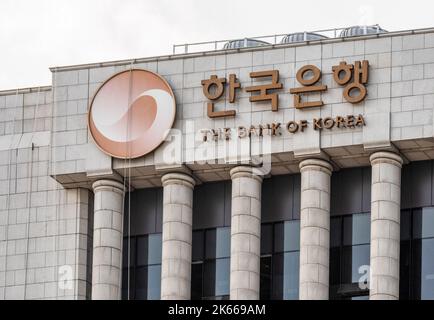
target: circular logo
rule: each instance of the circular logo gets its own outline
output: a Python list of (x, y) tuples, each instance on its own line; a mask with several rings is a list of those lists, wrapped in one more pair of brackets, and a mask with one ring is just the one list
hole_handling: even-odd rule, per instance
[(131, 159), (143, 156), (155, 150), (165, 139), (175, 119), (176, 107), (174, 94), (166, 81), (158, 75), (152, 72), (137, 69), (122, 72), (115, 75), (105, 82), (98, 90), (92, 101), (89, 112), (89, 130), (97, 145), (106, 153), (116, 158)]

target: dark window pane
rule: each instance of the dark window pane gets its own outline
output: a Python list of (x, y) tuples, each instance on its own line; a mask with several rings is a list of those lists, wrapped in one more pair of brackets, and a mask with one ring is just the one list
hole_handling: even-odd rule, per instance
[(413, 210), (413, 239), (421, 239), (422, 237), (423, 219), (422, 210), (420, 209), (415, 209), (417, 210)]
[(203, 271), (203, 264), (201, 263), (196, 263), (192, 265), (191, 288), (191, 299), (194, 300), (201, 300), (203, 295), (202, 291)]
[(285, 252), (290, 251), (296, 251), (300, 249), (300, 225), (299, 220), (292, 220), (294, 221), (289, 221), (284, 223), (284, 250)]
[(284, 254), (281, 253), (273, 255), (272, 264), (272, 299), (275, 300), (282, 300), (283, 298), (283, 294), (284, 272), (284, 262), (283, 255)]
[(349, 216), (344, 216), (343, 219), (343, 245), (346, 246), (350, 246), (352, 245), (353, 233), (353, 216), (351, 215)]
[(149, 300), (160, 300), (161, 294), (161, 265), (152, 265), (148, 267), (148, 279), (147, 298)]
[[(131, 267), (135, 266), (136, 250), (136, 239), (135, 237), (131, 237), (129, 242), (127, 237), (126, 236), (123, 240), (123, 267)], [(128, 254), (130, 257), (130, 262), (128, 265)], [(128, 242), (130, 243), (130, 246), (128, 246)]]
[(410, 240), (406, 241), (401, 241), (400, 250), (400, 279), (399, 283), (400, 285), (400, 289), (399, 298), (402, 300), (407, 300), (411, 299), (410, 292), (410, 269), (411, 255), (411, 251)]
[(261, 227), (261, 255), (272, 254), (273, 250), (273, 225), (271, 224), (263, 224)]
[(137, 237), (137, 250), (136, 255), (137, 253), (137, 258), (136, 260), (137, 266), (144, 266), (148, 265), (148, 258), (149, 254), (148, 247), (148, 236), (140, 236), (142, 237)]
[(340, 217), (332, 217), (330, 221), (330, 246), (333, 247), (340, 247), (341, 245), (342, 239), (341, 241), (342, 233), (342, 218)]
[(216, 265), (215, 260), (210, 260), (212, 261), (206, 261), (203, 265), (204, 270), (203, 271), (203, 297), (210, 297), (215, 296), (216, 274)]
[(284, 223), (276, 223), (274, 226), (274, 252), (284, 252), (284, 246), (285, 232)]
[(400, 232), (400, 237), (401, 241), (408, 240), (412, 239), (411, 238), (411, 220), (411, 211), (407, 210), (403, 211), (401, 211)]
[(204, 231), (194, 231), (192, 235), (192, 260), (195, 261), (202, 261), (204, 258)]
[(216, 236), (216, 229), (206, 230), (205, 235), (206, 239), (205, 240), (205, 258), (208, 259), (215, 259), (216, 257), (216, 244), (217, 241)]
[(148, 279), (148, 268), (146, 267), (140, 267), (135, 269), (135, 300), (145, 300), (147, 299)]
[(414, 240), (413, 238), (411, 245), (411, 251), (412, 256), (411, 265), (411, 278), (410, 282), (412, 287), (411, 286), (410, 293), (411, 299), (421, 300), (421, 285), (422, 279), (421, 272), (422, 266), (421, 268), (422, 262), (422, 240)]
[[(128, 268), (123, 268), (122, 273), (122, 300), (126, 300), (130, 299), (130, 300), (134, 299), (134, 269), (130, 268), (128, 272)], [(129, 287), (130, 294), (128, 297), (128, 288)], [(128, 277), (130, 280), (129, 284), (128, 282)]]
[(272, 258), (270, 257), (262, 257), (261, 259), (260, 274), (260, 299), (263, 300), (270, 300), (271, 298), (271, 292), (272, 282), (271, 284), (272, 276), (272, 264), (271, 266)]
[(148, 264), (150, 265), (157, 264), (161, 264), (162, 244), (162, 234), (150, 234), (148, 240)]
[(230, 257), (230, 228), (218, 228), (216, 231), (216, 258), (225, 258)]
[(338, 290), (341, 282), (341, 278), (340, 274), (341, 270), (340, 247), (334, 247), (336, 248), (331, 248), (330, 253), (330, 278), (329, 276), (330, 282), (330, 299), (333, 300), (338, 298), (337, 295)]

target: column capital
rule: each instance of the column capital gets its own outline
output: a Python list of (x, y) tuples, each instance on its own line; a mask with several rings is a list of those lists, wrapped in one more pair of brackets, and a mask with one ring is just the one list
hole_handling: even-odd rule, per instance
[(301, 172), (305, 171), (306, 170), (313, 170), (322, 171), (328, 174), (329, 175), (331, 175), (333, 168), (331, 164), (327, 161), (326, 161), (322, 159), (312, 158), (310, 159), (306, 159), (300, 162), (299, 167)]
[(163, 187), (173, 184), (179, 184), (184, 185), (192, 189), (193, 189), (196, 183), (193, 177), (185, 173), (175, 172), (170, 172), (172, 173), (167, 173), (163, 175), (161, 179)]
[(239, 166), (232, 168), (230, 171), (230, 175), (232, 180), (237, 178), (246, 177), (254, 179), (262, 183), (263, 179), (263, 177), (259, 175), (255, 174), (255, 168), (254, 168), (250, 166)]
[(403, 163), (403, 160), (401, 156), (395, 153), (386, 151), (380, 151), (372, 154), (371, 153), (370, 159), (371, 165), (382, 163), (388, 163), (397, 166), (401, 168)]
[(104, 179), (103, 179), (95, 181), (92, 185), (93, 192), (98, 191), (105, 189), (117, 192), (123, 194), (125, 189), (125, 186), (120, 182), (114, 180)]

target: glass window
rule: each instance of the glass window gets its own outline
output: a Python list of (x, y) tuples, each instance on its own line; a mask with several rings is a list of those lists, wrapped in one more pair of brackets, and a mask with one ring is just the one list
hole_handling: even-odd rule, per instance
[[(135, 265), (136, 255), (136, 238), (134, 237), (130, 237), (129, 245), (129, 249), (128, 246), (128, 238), (126, 237), (123, 242), (123, 265), (124, 267), (133, 266)], [(130, 257), (130, 262), (128, 265), (128, 254)]]
[(147, 299), (148, 279), (148, 272), (147, 267), (140, 267), (135, 269), (135, 279), (136, 277), (135, 286), (135, 300), (145, 300)]
[[(134, 278), (134, 268), (123, 268), (122, 273), (122, 299), (125, 300), (134, 299)], [(128, 286), (129, 288), (129, 295), (128, 292)]]
[(434, 206), (429, 208), (424, 208), (420, 210), (414, 210), (413, 215), (413, 235), (414, 239), (420, 239), (434, 237)]
[(261, 252), (262, 250), (261, 265), (261, 280), (260, 295), (261, 299), (288, 300), (294, 300), (298, 299), (299, 293), (299, 263), (300, 231), (299, 233), (300, 224), (299, 220), (289, 221), (262, 225)]
[(283, 300), (298, 300), (299, 280), (299, 251), (296, 252), (292, 252), (280, 253), (273, 255), (273, 292), (272, 299)]
[(410, 210), (403, 210), (405, 211), (401, 211), (400, 224), (400, 233), (401, 241), (406, 240), (410, 240), (412, 236), (412, 215)]
[(202, 298), (203, 286), (203, 263), (193, 263), (192, 265), (191, 290), (191, 299), (194, 300), (201, 300)]
[(192, 244), (193, 242), (192, 251), (192, 260), (195, 261), (200, 261), (204, 259), (204, 231), (200, 230), (201, 231), (194, 231), (192, 235)]
[(285, 252), (292, 251), (298, 251), (300, 247), (300, 232), (299, 227), (300, 229), (299, 221), (288, 221), (290, 222), (285, 222), (284, 227), (284, 250)]
[(421, 245), (422, 246), (421, 251), (421, 299), (428, 300), (434, 300), (434, 239), (423, 239)]
[[(161, 234), (149, 234), (151, 235), (137, 236), (124, 239), (123, 257), (122, 294), (123, 299), (146, 300), (156, 300), (160, 299), (161, 273), (161, 262), (162, 240)], [(128, 255), (130, 255), (130, 262), (128, 265)], [(128, 286), (130, 289), (130, 293), (128, 297)], [(128, 247), (128, 239), (130, 246)]]
[(342, 244), (342, 221), (341, 217), (332, 217), (330, 221), (330, 227), (331, 231), (330, 232), (330, 245), (332, 248), (336, 247), (340, 247)]
[(299, 251), (295, 252), (288, 252), (284, 253), (284, 277), (283, 300), (294, 300), (298, 299), (299, 291), (299, 272), (294, 272), (299, 269)]
[(230, 228), (218, 228), (214, 229), (195, 231), (193, 234), (194, 239), (193, 244), (193, 252), (192, 279), (192, 299), (227, 299), (229, 295), (230, 259)]
[(429, 207), (401, 211), (401, 235), (400, 258), (400, 299), (413, 299), (434, 300), (434, 207)]
[(161, 264), (162, 246), (162, 234), (150, 234), (148, 238), (148, 264), (151, 265), (157, 264)]
[(261, 257), (260, 276), (260, 299), (263, 300), (269, 300), (271, 299), (272, 289), (272, 258), (271, 256), (267, 256), (265, 257)]
[(344, 236), (344, 245), (352, 245), (365, 244), (370, 243), (370, 215), (365, 213), (361, 214), (354, 214), (350, 216), (344, 216), (344, 228), (343, 232)]
[(273, 225), (271, 224), (263, 224), (261, 227), (261, 255), (265, 255), (272, 254), (273, 250)]
[(275, 243), (274, 252), (280, 252), (295, 251), (299, 250), (300, 244), (299, 245), (300, 237), (300, 233), (299, 228), (300, 225), (298, 219), (293, 221), (288, 221), (283, 223), (279, 223), (275, 224), (275, 235), (274, 239)]
[(216, 258), (223, 258), (230, 257), (230, 228), (218, 228), (216, 234)]
[(229, 285), (230, 265), (230, 261), (229, 257), (224, 259), (217, 259), (216, 261), (215, 282), (215, 296), (220, 296), (227, 295), (229, 292)]
[(148, 236), (144, 236), (140, 237), (137, 237), (137, 248), (136, 252), (137, 256), (137, 260), (136, 261), (138, 266), (144, 266), (148, 265), (148, 259), (149, 255), (148, 248)]
[(208, 259), (215, 259), (216, 257), (216, 241), (217, 243), (216, 234), (216, 229), (210, 229), (212, 230), (207, 230), (205, 234), (206, 237), (205, 242), (205, 258)]
[(351, 299), (355, 297), (362, 297), (368, 295), (368, 282), (370, 259), (370, 213), (361, 213), (344, 216), (336, 216), (331, 219), (330, 240), (331, 238), (330, 261), (330, 299)]
[(357, 246), (352, 246), (344, 247), (343, 250), (344, 255), (343, 258), (343, 278), (345, 283), (349, 283), (358, 284), (366, 274), (370, 264), (370, 245), (359, 245)]
[(161, 296), (161, 264), (156, 264), (158, 265), (152, 265), (148, 266), (148, 288), (147, 299), (150, 300), (159, 300)]

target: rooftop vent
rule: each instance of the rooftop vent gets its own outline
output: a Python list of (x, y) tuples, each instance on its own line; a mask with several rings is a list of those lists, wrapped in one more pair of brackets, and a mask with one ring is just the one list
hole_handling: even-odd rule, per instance
[(306, 41), (310, 41), (324, 39), (329, 38), (325, 36), (317, 33), (309, 32), (300, 32), (298, 33), (294, 33), (287, 35), (282, 39), (280, 43), (282, 44), (300, 42)]
[(341, 32), (340, 37), (346, 37), (363, 35), (374, 34), (383, 33), (387, 32), (387, 31), (383, 29), (378, 25), (375, 25), (371, 26), (354, 26), (347, 28), (346, 28)]
[(270, 43), (264, 41), (246, 38), (242, 39), (230, 41), (225, 44), (223, 49), (234, 49), (251, 47), (255, 47), (267, 45), (270, 45)]

